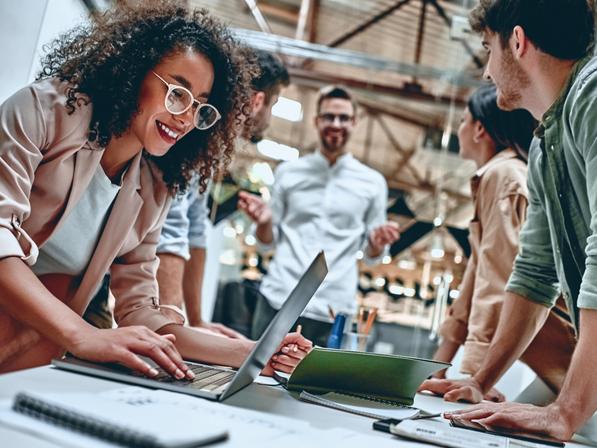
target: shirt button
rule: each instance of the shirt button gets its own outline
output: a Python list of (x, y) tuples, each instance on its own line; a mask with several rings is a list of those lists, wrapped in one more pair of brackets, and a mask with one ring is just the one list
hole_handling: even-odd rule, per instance
[(550, 148), (553, 152), (554, 148), (554, 145), (550, 145)]

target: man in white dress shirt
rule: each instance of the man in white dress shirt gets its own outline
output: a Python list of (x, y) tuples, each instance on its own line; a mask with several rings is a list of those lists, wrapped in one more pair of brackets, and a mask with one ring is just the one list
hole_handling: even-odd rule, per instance
[(388, 245), (397, 240), (399, 236), (397, 223), (386, 222), (387, 183), (381, 174), (356, 160), (346, 149), (355, 121), (356, 106), (349, 92), (341, 86), (328, 86), (321, 90), (318, 100), (315, 122), (322, 144), (318, 150), (297, 160), (281, 164), (277, 169), (270, 203), (266, 204), (260, 197), (244, 192), (240, 194), (239, 206), (256, 224), (256, 235), (261, 252), (275, 248), (275, 254), (260, 288), (261, 298), (257, 303), (253, 323), (252, 338), (260, 336), (297, 282), (301, 274), (319, 251), (324, 249), (330, 272), (299, 320), (304, 336), (325, 347), (331, 327), (328, 306), (338, 313), (354, 314), (356, 310), (356, 295), (358, 276), (356, 259), (358, 250), (363, 250), (365, 261), (372, 264), (378, 262), (384, 255)]

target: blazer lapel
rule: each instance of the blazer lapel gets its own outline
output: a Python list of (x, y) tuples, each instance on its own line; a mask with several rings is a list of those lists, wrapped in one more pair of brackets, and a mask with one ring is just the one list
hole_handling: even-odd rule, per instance
[(77, 291), (71, 303), (71, 307), (75, 312), (82, 314), (86, 308), (93, 294), (126, 239), (136, 220), (143, 203), (143, 199), (138, 192), (140, 185), (140, 169), (142, 153), (141, 151), (131, 162), (123, 180), (123, 184), (115, 200), (97, 246)]

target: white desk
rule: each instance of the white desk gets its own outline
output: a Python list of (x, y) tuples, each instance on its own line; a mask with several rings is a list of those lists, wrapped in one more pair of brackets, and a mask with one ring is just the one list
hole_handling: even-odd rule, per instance
[[(235, 406), (306, 421), (316, 428), (325, 429), (335, 427), (345, 428), (382, 438), (391, 439), (391, 435), (372, 430), (372, 419), (337, 411), (323, 407), (301, 402), (282, 388), (255, 384), (244, 389), (225, 401), (222, 405)], [(11, 399), (18, 391), (57, 392), (100, 392), (123, 387), (122, 384), (67, 372), (49, 367), (42, 367), (8, 374), (0, 375), (0, 399)], [(0, 426), (0, 445), (4, 447), (57, 448), (55, 444)], [(462, 408), (467, 405), (448, 403), (436, 397), (418, 394), (415, 400), (415, 406), (430, 412), (438, 412)], [(395, 439), (397, 447), (408, 445), (404, 442)], [(582, 445), (569, 442), (568, 447), (582, 447)]]

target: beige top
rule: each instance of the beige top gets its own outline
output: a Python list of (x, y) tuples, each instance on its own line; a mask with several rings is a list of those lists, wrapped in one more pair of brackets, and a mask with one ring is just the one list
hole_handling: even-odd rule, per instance
[[(99, 166), (103, 150), (87, 139), (92, 107), (81, 102), (71, 115), (65, 107), (65, 83), (52, 79), (33, 83), (16, 93), (0, 106), (0, 257), (18, 257), (28, 264), (34, 265), (39, 249), (61, 226), (77, 204)], [(170, 203), (166, 186), (161, 179), (161, 172), (139, 153), (131, 162), (123, 179), (121, 189), (114, 203), (91, 259), (84, 273), (77, 276), (54, 274), (38, 277), (52, 293), (79, 314), (83, 313), (106, 272), (111, 274), (111, 289), (116, 299), (115, 318), (119, 325), (145, 325), (154, 331), (170, 323), (183, 323), (183, 318), (173, 311), (159, 306), (157, 284), (155, 275), (159, 261), (155, 253), (161, 227)], [(41, 365), (62, 354), (62, 348), (56, 346), (21, 321), (0, 308), (0, 372)]]
[[(471, 181), (475, 213), (469, 227), (469, 236), (472, 252), (464, 274), (459, 297), (448, 310), (448, 315), (439, 332), (443, 338), (464, 345), (464, 352), (461, 368), (461, 373), (474, 374), (480, 368), (497, 327), (505, 292), (505, 288), (513, 267), (513, 262), (518, 250), (519, 234), (526, 215), (528, 192), (526, 185), (527, 166), (522, 160), (518, 159), (514, 150), (507, 149), (497, 154), (476, 172)], [(549, 318), (544, 331), (550, 332), (549, 339), (560, 339), (556, 345), (562, 349), (561, 358), (568, 358), (568, 348), (572, 352), (573, 342), (572, 327), (562, 319)], [(541, 366), (530, 366), (542, 377), (553, 375), (544, 372)], [(549, 382), (557, 389), (560, 381), (559, 377)], [(566, 362), (561, 362), (563, 370), (565, 374)]]

